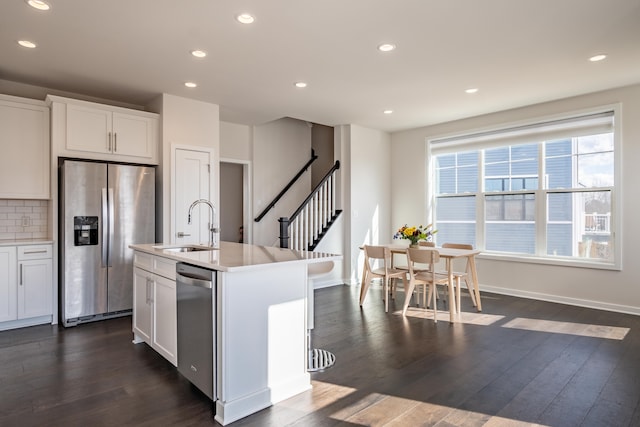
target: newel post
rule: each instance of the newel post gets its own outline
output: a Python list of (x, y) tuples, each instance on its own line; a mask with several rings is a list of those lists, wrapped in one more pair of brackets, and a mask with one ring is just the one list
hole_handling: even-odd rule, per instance
[(289, 218), (287, 217), (280, 217), (278, 220), (280, 224), (280, 248), (288, 248), (289, 235), (288, 234), (289, 222)]

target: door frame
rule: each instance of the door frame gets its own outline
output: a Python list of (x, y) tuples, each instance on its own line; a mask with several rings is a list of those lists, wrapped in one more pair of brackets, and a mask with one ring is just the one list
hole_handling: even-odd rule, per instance
[(251, 216), (253, 211), (252, 210), (252, 162), (247, 160), (243, 160), (228, 158), (220, 158), (219, 163), (229, 163), (242, 165), (243, 175), (243, 233), (244, 243), (252, 244), (253, 240), (253, 221)]
[[(212, 202), (217, 208), (219, 205), (219, 162), (215, 156), (215, 150), (209, 147), (180, 144), (171, 144), (171, 149), (170, 160), (171, 166), (170, 177), (170, 209), (169, 214), (170, 216), (169, 243), (175, 243), (176, 235), (175, 200), (176, 188), (175, 187), (176, 154), (178, 150), (192, 151), (206, 153), (209, 155), (210, 164), (209, 183), (209, 195), (208, 200)], [(163, 240), (166, 240), (166, 235)]]

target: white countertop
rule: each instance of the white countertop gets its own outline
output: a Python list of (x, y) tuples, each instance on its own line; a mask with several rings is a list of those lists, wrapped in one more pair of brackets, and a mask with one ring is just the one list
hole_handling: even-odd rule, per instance
[(244, 244), (222, 241), (219, 249), (202, 251), (184, 252), (175, 252), (165, 249), (173, 247), (179, 247), (184, 245), (159, 243), (153, 244), (138, 244), (130, 245), (131, 249), (191, 264), (214, 270), (229, 272), (253, 269), (258, 267), (276, 263), (317, 263), (342, 259), (342, 255), (316, 252), (302, 251), (272, 247)]
[(0, 240), (0, 247), (7, 246), (35, 245), (42, 244), (53, 244), (53, 240), (50, 239), (33, 238), (29, 239), (14, 239)]

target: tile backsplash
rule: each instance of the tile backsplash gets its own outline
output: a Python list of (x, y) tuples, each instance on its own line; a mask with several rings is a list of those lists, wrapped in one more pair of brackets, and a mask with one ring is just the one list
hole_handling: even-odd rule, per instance
[(26, 200), (0, 199), (0, 240), (26, 239), (37, 238), (48, 238), (48, 218), (49, 200)]

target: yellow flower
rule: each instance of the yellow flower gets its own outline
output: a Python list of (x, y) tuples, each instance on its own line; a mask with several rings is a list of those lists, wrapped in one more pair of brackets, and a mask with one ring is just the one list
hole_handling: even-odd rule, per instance
[(409, 227), (411, 228), (406, 228), (403, 233), (405, 236), (410, 237), (408, 236), (413, 236), (416, 230), (416, 227)]
[(408, 227), (405, 223), (405, 225), (399, 228), (397, 232), (393, 237), (395, 239), (405, 239), (410, 240), (412, 244), (416, 243), (420, 240), (431, 240), (433, 234), (438, 232), (432, 228), (433, 224), (430, 224), (425, 227), (421, 225), (417, 227), (416, 226)]

